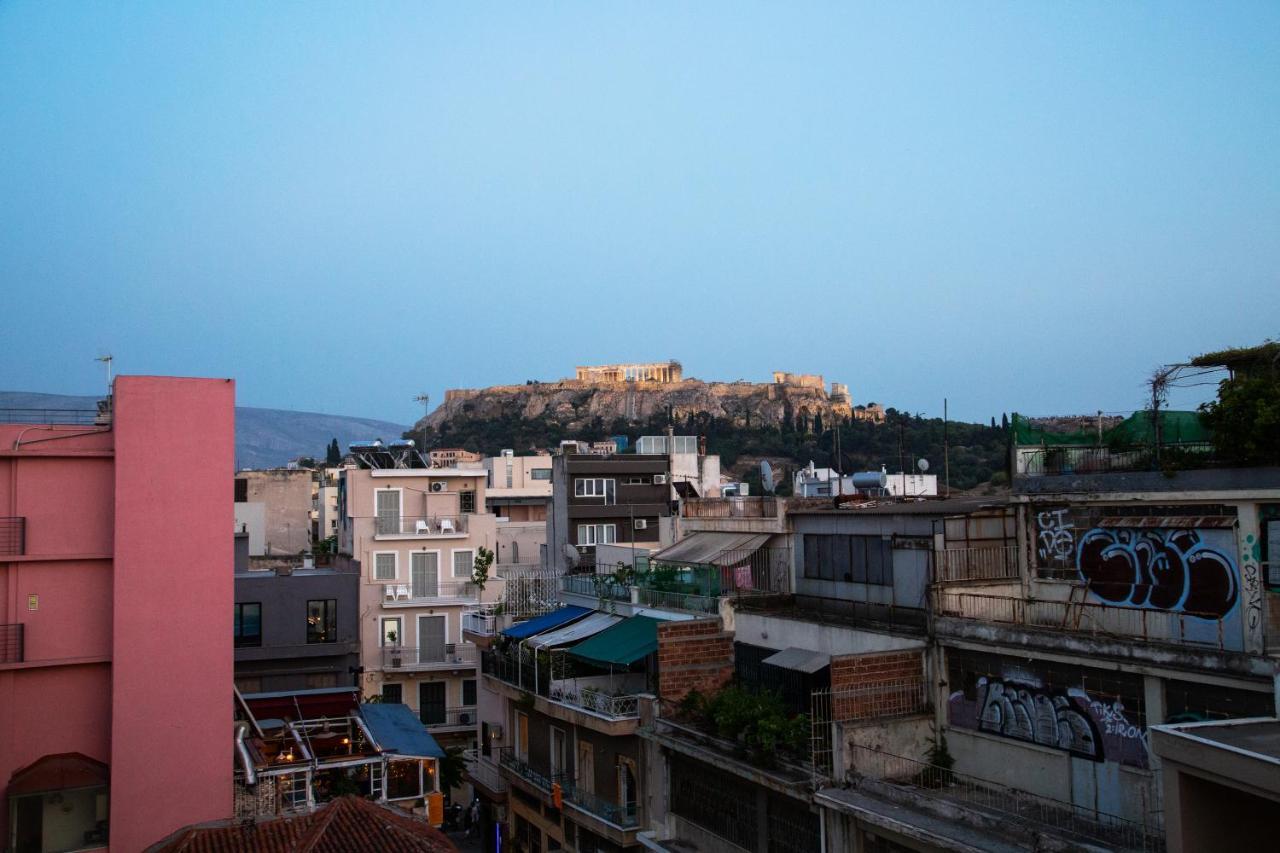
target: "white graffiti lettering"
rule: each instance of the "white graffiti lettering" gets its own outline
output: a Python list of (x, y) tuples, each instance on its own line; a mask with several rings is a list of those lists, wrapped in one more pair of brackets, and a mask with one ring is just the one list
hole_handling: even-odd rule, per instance
[(1045, 563), (1068, 563), (1073, 559), (1075, 550), (1075, 537), (1073, 521), (1068, 517), (1068, 508), (1041, 512), (1036, 515), (1038, 530), (1038, 551), (1041, 561)]

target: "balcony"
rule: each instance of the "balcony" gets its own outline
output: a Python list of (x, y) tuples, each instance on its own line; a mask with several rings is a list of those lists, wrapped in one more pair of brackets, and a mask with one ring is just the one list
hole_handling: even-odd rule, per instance
[(631, 587), (618, 582), (612, 575), (589, 573), (564, 575), (560, 579), (560, 588), (563, 593), (580, 595), (605, 600), (630, 602), (631, 598)]
[(961, 548), (950, 548), (935, 552), (936, 562), (935, 582), (940, 583), (954, 583), (1017, 580), (1019, 575), (1016, 545)]
[(449, 515), (417, 516), (380, 516), (374, 519), (375, 525), (375, 540), (406, 538), (413, 539), (456, 538), (466, 537), (468, 530), (468, 516), (464, 514)]
[(504, 794), (508, 789), (507, 782), (503, 779), (497, 763), (481, 754), (478, 750), (472, 749), (464, 751), (465, 773), (472, 782), (480, 785), (494, 794)]
[(21, 556), (25, 554), (25, 517), (0, 517), (0, 556)]
[(525, 650), (511, 653), (487, 651), (482, 654), (482, 672), (506, 684), (572, 710), (587, 712), (610, 721), (635, 721), (639, 719), (639, 694), (645, 691), (645, 677), (643, 673), (600, 676), (564, 677), (567, 666), (563, 653), (555, 652), (550, 659), (536, 660), (532, 653)]
[[(972, 849), (976, 833), (991, 847), (1026, 849), (1098, 849), (1155, 853), (1166, 849), (1159, 811), (1148, 812), (1142, 820), (1132, 820), (1084, 806), (1046, 797), (919, 760), (852, 743), (848, 745), (846, 776), (857, 792), (851, 796), (845, 788), (825, 788), (816, 795), (820, 805), (845, 812), (849, 799), (856, 799), (858, 808), (876, 815), (891, 816), (896, 823), (907, 819), (914, 825), (937, 832), (940, 838), (950, 838), (957, 829), (968, 829), (966, 848)], [(883, 807), (868, 806), (869, 800), (883, 803)]]
[(465, 707), (444, 708), (442, 714), (425, 711), (420, 711), (420, 718), (423, 724), (431, 731), (450, 729), (461, 729), (472, 730), (476, 728), (478, 717), (476, 706), (463, 706)]
[(1017, 475), (1022, 476), (1059, 476), (1162, 471), (1169, 468), (1182, 469), (1230, 467), (1229, 463), (1219, 458), (1210, 442), (1167, 443), (1158, 448), (1150, 445), (1116, 446), (1086, 446), (1070, 445), (1039, 447), (1020, 447), (1017, 451)]
[(636, 603), (654, 608), (713, 615), (719, 614), (719, 597), (662, 590), (641, 587), (636, 590)]
[(777, 518), (777, 502), (775, 498), (762, 496), (758, 497), (738, 497), (692, 499), (684, 502), (681, 513), (684, 518), (716, 519), (727, 518), (747, 518), (768, 519)]
[(0, 624), (0, 664), (15, 664), (24, 662), (24, 624)]
[[(1087, 601), (1055, 600), (961, 592), (938, 588), (934, 590), (935, 614), (939, 619), (952, 619), (1066, 632), (1090, 637), (1180, 646), (1191, 646), (1202, 650), (1225, 651), (1241, 651), (1242, 637), (1229, 635), (1224, 629), (1224, 620), (1216, 615), (1135, 607)], [(947, 633), (947, 625), (939, 624), (938, 633)]]
[(475, 602), (478, 597), (478, 588), (469, 580), (445, 580), (433, 583), (423, 582), (404, 584), (384, 584), (384, 607), (413, 607), (443, 599), (461, 600)]
[(621, 804), (608, 800), (578, 786), (571, 774), (543, 772), (534, 768), (530, 763), (515, 756), (510, 747), (500, 750), (499, 766), (503, 770), (540, 791), (549, 801), (552, 796), (553, 786), (559, 786), (564, 804), (569, 807), (598, 819), (620, 830), (629, 831), (639, 828), (636, 802)]
[(467, 668), (473, 668), (479, 659), (476, 645), (469, 643), (461, 643), (419, 648), (414, 647), (388, 646), (382, 648), (382, 664), (384, 670), (437, 670)]
[(475, 611), (463, 613), (462, 622), (462, 632), (469, 632), (475, 635), (489, 637), (495, 636), (497, 632), (497, 615)]

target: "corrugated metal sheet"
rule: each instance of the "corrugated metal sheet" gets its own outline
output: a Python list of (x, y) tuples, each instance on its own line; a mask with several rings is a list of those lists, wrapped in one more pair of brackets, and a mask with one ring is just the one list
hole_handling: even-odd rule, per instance
[(1110, 528), (1144, 528), (1188, 529), (1205, 528), (1228, 529), (1235, 526), (1237, 519), (1233, 516), (1115, 516), (1101, 518), (1099, 527)]
[(782, 668), (790, 669), (809, 674), (815, 673), (830, 664), (830, 655), (806, 649), (794, 647), (790, 647), (764, 659), (762, 663)]
[(734, 558), (741, 560), (742, 552), (758, 549), (770, 538), (770, 534), (751, 534), (716, 532), (696, 532), (655, 555), (651, 560), (656, 562), (671, 561), (694, 563), (717, 563), (724, 552), (734, 552)]

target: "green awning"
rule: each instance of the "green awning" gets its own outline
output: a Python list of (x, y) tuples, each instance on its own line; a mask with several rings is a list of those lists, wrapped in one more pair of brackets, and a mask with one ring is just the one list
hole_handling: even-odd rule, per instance
[(657, 651), (657, 628), (661, 621), (647, 616), (632, 616), (572, 647), (569, 653), (575, 657), (600, 666), (626, 666)]

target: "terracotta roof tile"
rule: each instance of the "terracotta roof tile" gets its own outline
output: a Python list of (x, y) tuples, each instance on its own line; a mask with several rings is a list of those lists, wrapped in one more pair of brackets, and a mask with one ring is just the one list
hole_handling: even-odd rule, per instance
[(422, 819), (407, 812), (353, 796), (343, 796), (309, 814), (277, 818), (255, 823), (233, 823), (188, 827), (150, 849), (150, 853), (456, 853), (456, 847), (445, 836)]

